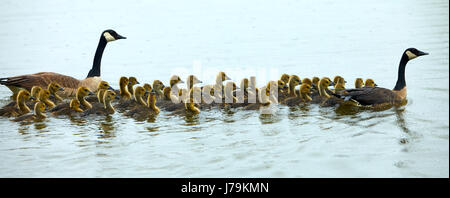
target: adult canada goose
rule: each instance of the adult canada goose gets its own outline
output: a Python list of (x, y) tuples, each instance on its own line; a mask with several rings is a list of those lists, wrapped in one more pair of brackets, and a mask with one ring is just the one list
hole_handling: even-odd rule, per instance
[(36, 102), (36, 104), (34, 106), (34, 112), (33, 114), (23, 115), (14, 119), (13, 121), (19, 122), (24, 121), (32, 121), (45, 119), (47, 116), (43, 113), (45, 110), (45, 104), (42, 102)]
[(111, 90), (107, 90), (104, 94), (103, 101), (103, 106), (95, 106), (94, 108), (90, 108), (86, 110), (82, 113), (82, 116), (86, 116), (94, 114), (99, 115), (107, 115), (114, 114), (115, 112), (115, 110), (111, 103), (115, 98), (116, 94), (115, 92)]
[(407, 63), (411, 60), (420, 56), (428, 55), (428, 53), (420, 51), (414, 48), (409, 48), (404, 51), (399, 64), (397, 81), (395, 86), (393, 90), (388, 89), (379, 87), (370, 87), (353, 89), (349, 89), (345, 90), (349, 93), (340, 96), (346, 100), (352, 99), (357, 101), (362, 105), (371, 105), (394, 104), (404, 104), (406, 97), (407, 93), (406, 89), (405, 72), (405, 68)]
[(86, 78), (82, 80), (79, 80), (70, 76), (60, 74), (51, 72), (43, 72), (32, 74), (16, 76), (12, 77), (0, 78), (0, 84), (6, 86), (13, 92), (13, 96), (17, 94), (20, 89), (24, 89), (29, 90), (34, 86), (47, 87), (50, 82), (55, 82), (61, 85), (66, 90), (60, 95), (67, 97), (75, 95), (78, 87), (83, 86), (88, 88), (93, 91), (95, 91), (99, 82), (101, 81), (100, 74), (101, 59), (104, 50), (108, 42), (110, 42), (121, 39), (125, 39), (127, 38), (118, 34), (113, 30), (105, 30), (101, 35), (94, 58), (93, 65)]
[(370, 79), (366, 79), (365, 83), (363, 84), (365, 84), (364, 87), (375, 87), (379, 85), (375, 84), (374, 80), (369, 78)]
[(362, 88), (364, 84), (363, 79), (361, 78), (356, 78), (355, 81), (355, 88)]
[(29, 107), (27, 106), (26, 102), (30, 99), (35, 99), (31, 95), (27, 90), (20, 90), (18, 94), (17, 93), (16, 104), (14, 105), (7, 105), (0, 109), (0, 116), (11, 117), (15, 117), (29, 113), (31, 111)]
[[(68, 105), (67, 103), (58, 105), (54, 108), (50, 110), (51, 114), (54, 116), (67, 115), (72, 116), (77, 115), (80, 113), (84, 112), (83, 109), (80, 108), (80, 101), (77, 99), (72, 99)], [(99, 104), (101, 103), (97, 103), (95, 104)]]

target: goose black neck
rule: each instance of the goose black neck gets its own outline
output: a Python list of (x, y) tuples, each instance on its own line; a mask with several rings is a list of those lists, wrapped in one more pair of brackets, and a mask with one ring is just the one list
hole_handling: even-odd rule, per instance
[(409, 59), (405, 52), (402, 57), (399, 65), (398, 76), (397, 82), (395, 88), (394, 86), (394, 90), (400, 90), (406, 87), (405, 74), (405, 69), (406, 65), (409, 60)]
[(89, 72), (87, 78), (89, 77), (93, 77), (100, 76), (100, 73), (101, 61), (104, 50), (107, 44), (107, 42), (103, 35), (100, 38), (99, 42), (95, 55), (92, 68)]

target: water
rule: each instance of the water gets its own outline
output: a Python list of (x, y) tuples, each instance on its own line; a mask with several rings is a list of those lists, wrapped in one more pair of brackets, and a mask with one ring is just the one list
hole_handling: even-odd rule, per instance
[[(449, 177), (449, 11), (449, 2), (444, 0), (420, 1), (402, 0), (393, 2), (367, 1), (348, 1), (341, 3), (326, 0), (313, 2), (285, 1), (178, 1), (130, 1), (124, 2), (98, 1), (19, 1), (5, 0), (0, 6), (0, 77), (47, 71), (62, 73), (83, 79), (89, 71), (100, 33), (110, 27), (129, 39), (108, 44), (102, 62), (102, 78), (117, 88), (119, 76), (136, 76), (142, 83), (160, 79), (167, 85), (170, 74), (177, 74), (184, 78), (189, 74), (195, 74), (206, 84), (214, 83), (214, 75), (221, 69), (238, 83), (240, 78), (256, 75), (259, 85), (284, 73), (294, 73), (302, 77), (342, 75), (352, 85), (355, 77), (373, 78), (380, 87), (394, 88), (398, 64), (404, 48), (414, 47), (431, 54), (411, 61), (407, 66), (408, 104), (401, 108), (378, 112), (362, 111), (352, 115), (340, 115), (333, 109), (309, 105), (292, 108), (280, 105), (274, 116), (262, 116), (256, 111), (233, 110), (229, 112), (218, 110), (204, 111), (197, 117), (170, 116), (164, 111), (153, 121), (137, 121), (117, 113), (109, 117), (91, 117), (87, 119), (49, 118), (41, 122), (15, 123), (6, 118), (0, 118), (0, 177)], [(0, 86), (0, 106), (9, 103), (9, 89)]]

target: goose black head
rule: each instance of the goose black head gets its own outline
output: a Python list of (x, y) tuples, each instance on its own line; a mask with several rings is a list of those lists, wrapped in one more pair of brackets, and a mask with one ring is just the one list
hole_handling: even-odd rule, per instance
[(107, 30), (105, 30), (102, 34), (104, 38), (105, 38), (107, 42), (109, 42), (121, 39), (126, 39), (126, 37), (120, 35), (113, 30), (109, 29)]
[(410, 60), (411, 60), (420, 56), (427, 55), (430, 53), (423, 52), (419, 50), (418, 50), (415, 48), (409, 48), (407, 49), (406, 49), (404, 53), (407, 55), (409, 61)]

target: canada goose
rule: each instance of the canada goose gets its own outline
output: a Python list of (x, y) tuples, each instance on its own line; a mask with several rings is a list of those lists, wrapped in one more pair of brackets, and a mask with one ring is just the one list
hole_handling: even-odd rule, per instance
[[(83, 109), (80, 108), (80, 104), (81, 105), (79, 100), (74, 98), (74, 99), (71, 100), (69, 104), (66, 104), (68, 103), (58, 105), (52, 109), (50, 111), (53, 116), (67, 115), (72, 116), (77, 115), (80, 113), (84, 112)], [(100, 103), (95, 103), (98, 104), (102, 104)]]
[(299, 77), (296, 75), (291, 75), (289, 80), (288, 83), (288, 97), (295, 97), (298, 95), (295, 92), (295, 88), (298, 84), (299, 85), (303, 83), (301, 82)]
[(132, 96), (128, 89), (129, 79), (126, 77), (121, 77), (119, 80), (119, 86), (120, 96), (120, 100), (123, 101), (130, 100)]
[(83, 86), (78, 88), (76, 94), (76, 98), (85, 109), (85, 110), (88, 109), (92, 108), (92, 105), (87, 101), (86, 101), (85, 97), (89, 95), (95, 95), (89, 89), (89, 88)]
[(47, 107), (49, 109), (51, 109), (55, 107), (55, 103), (53, 102), (49, 99), (50, 97), (50, 91), (47, 89), (42, 89), (40, 93), (39, 94), (39, 101), (43, 102)]
[(144, 94), (144, 98), (148, 98), (148, 95), (153, 89), (151, 85), (147, 83), (146, 82), (143, 86), (144, 90), (145, 88), (146, 93)]
[(333, 78), (334, 88), (336, 86), (339, 80), (339, 79), (344, 78), (338, 75)]
[(303, 102), (308, 102), (312, 100), (310, 96), (311, 89), (311, 85), (306, 83), (302, 83), (299, 90), (299, 96), (287, 98), (284, 102), (287, 106), (294, 106), (299, 104)]
[(62, 102), (63, 100), (58, 94), (57, 92), (60, 91), (64, 91), (64, 88), (59, 84), (55, 82), (51, 82), (48, 86), (47, 89), (48, 89), (50, 93), (53, 98), (50, 99), (52, 99), (56, 102)]
[[(57, 115), (55, 116), (62, 115), (70, 115), (73, 110), (77, 112), (81, 112), (78, 110), (84, 111), (80, 107), (82, 104), (85, 109), (86, 110), (91, 108), (94, 106), (88, 101), (84, 98), (91, 95), (95, 95), (86, 87), (79, 87), (77, 90), (76, 97), (69, 102), (71, 103), (66, 103), (60, 104), (52, 108), (51, 109), (50, 111), (52, 115)], [(95, 106), (102, 106), (103, 101), (102, 99), (102, 103), (94, 103)], [(41, 94), (41, 98), (47, 94)], [(97, 97), (101, 97), (100, 93), (99, 95), (98, 93)], [(41, 99), (41, 101), (45, 101), (45, 99)]]
[(7, 105), (0, 109), (0, 116), (9, 117), (15, 117), (29, 113), (31, 111), (29, 107), (27, 106), (26, 102), (30, 99), (35, 99), (31, 95), (27, 90), (20, 90), (17, 95), (16, 101), (15, 105)]
[(369, 78), (370, 79), (366, 79), (365, 83), (363, 84), (365, 84), (364, 87), (375, 87), (379, 85), (375, 84), (374, 80)]
[(362, 88), (364, 84), (363, 79), (361, 78), (356, 78), (355, 81), (355, 88)]
[(256, 103), (247, 104), (249, 105), (243, 107), (244, 110), (258, 110), (263, 109), (269, 107), (272, 103), (273, 100), (270, 99), (272, 95), (273, 97), (273, 91), (271, 91), (270, 86), (266, 86), (259, 89), (257, 89), (257, 94), (259, 99), (258, 99)]
[(210, 108), (214, 106), (215, 97), (214, 96), (214, 86), (212, 85), (206, 85), (202, 87), (201, 88), (201, 107), (202, 109), (206, 108)]
[(134, 107), (138, 105), (142, 105), (145, 106), (147, 105), (145, 101), (144, 101), (142, 97), (145, 95), (146, 91), (143, 87), (139, 86), (137, 86), (134, 90), (133, 96), (133, 100), (122, 101), (115, 105), (115, 108), (119, 110), (120, 113), (126, 109), (129, 109)]
[(197, 105), (200, 99), (195, 97), (201, 95), (201, 88), (197, 87), (192, 87), (194, 88), (190, 89), (188, 97), (187, 96), (186, 101), (184, 104), (184, 108), (180, 109), (178, 109), (170, 114), (171, 115), (181, 115), (183, 114), (187, 116), (191, 116), (196, 115), (200, 113), (200, 109), (196, 107), (195, 103)]
[(100, 81), (102, 82), (99, 82), (97, 87), (96, 94), (95, 96), (89, 97), (85, 99), (89, 102), (93, 102), (95, 101), (101, 104), (103, 103), (102, 99), (104, 94), (106, 90), (110, 89), (109, 83), (105, 81)]
[(223, 101), (225, 105), (225, 106), (229, 106), (238, 102), (237, 98), (233, 95), (234, 91), (238, 88), (237, 87), (235, 83), (230, 81), (231, 82), (227, 82), (224, 89), (224, 94), (225, 96)]
[(39, 95), (42, 89), (41, 87), (37, 86), (33, 86), (30, 93), (31, 93), (31, 97), (32, 95), (35, 99), (31, 101), (35, 102), (38, 102), (39, 100)]
[(129, 84), (128, 82), (127, 88), (129, 93), (134, 93), (133, 86), (137, 84), (141, 84), (137, 81), (136, 77), (131, 77), (127, 78), (129, 79)]
[[(158, 115), (160, 110), (159, 109), (156, 105), (156, 93), (154, 90), (149, 93), (146, 103), (141, 97), (138, 98), (141, 98), (137, 105), (133, 107), (123, 115), (128, 116), (129, 116), (133, 117), (137, 119), (148, 118), (149, 116), (153, 116)], [(137, 90), (141, 88), (137, 87), (136, 88), (137, 92), (136, 93), (138, 96), (142, 94), (145, 89), (139, 90)]]
[(312, 97), (313, 100), (311, 102), (316, 104), (320, 104), (321, 103), (325, 100), (329, 99), (331, 97), (329, 94), (330, 91), (328, 90), (328, 86), (334, 86), (334, 82), (329, 78), (328, 77), (324, 77), (319, 81), (318, 86), (318, 93), (317, 95), (313, 94)]
[(333, 93), (338, 94), (344, 94), (345, 92), (345, 86), (346, 80), (345, 82), (344, 78), (340, 78), (337, 80), (337, 84), (335, 86), (335, 90), (334, 88)]
[(160, 80), (154, 80), (152, 84), (153, 88), (152, 90), (154, 90), (156, 94), (156, 98), (159, 99), (163, 98), (163, 94), (162, 91), (165, 86), (164, 85)]
[(232, 80), (224, 73), (226, 72), (219, 72), (216, 77), (216, 81), (214, 87), (214, 92), (215, 102), (217, 103), (221, 103), (223, 98), (223, 91), (224, 89), (223, 82), (227, 80)]
[(340, 96), (346, 100), (352, 99), (357, 101), (362, 105), (371, 105), (394, 104), (403, 104), (406, 98), (407, 92), (406, 92), (405, 69), (407, 62), (419, 56), (428, 55), (428, 53), (420, 51), (414, 48), (409, 48), (404, 51), (399, 64), (397, 81), (395, 86), (393, 90), (377, 87), (369, 87), (353, 89), (349, 89), (345, 90), (349, 93)]
[(189, 90), (193, 88), (192, 87), (196, 84), (202, 83), (202, 81), (198, 79), (195, 75), (189, 75), (187, 78), (186, 83), (187, 87)]
[[(289, 75), (285, 73), (281, 75), (280, 80), (284, 82), (284, 84), (288, 84), (290, 79), (291, 75)], [(284, 92), (288, 92), (288, 88), (284, 88), (283, 90)]]
[[(114, 114), (115, 112), (115, 110), (111, 103), (115, 98), (116, 94), (115, 92), (111, 90), (107, 90), (104, 94), (103, 101), (103, 106), (97, 106), (97, 105), (84, 111), (82, 114), (83, 117), (86, 116), (94, 114), (99, 115), (107, 115)], [(83, 103), (82, 100), (81, 103)]]
[(17, 94), (20, 89), (24, 89), (29, 90), (34, 86), (47, 87), (50, 82), (55, 82), (61, 85), (65, 90), (62, 94), (62, 96), (67, 97), (75, 95), (78, 87), (83, 86), (88, 88), (93, 91), (95, 91), (98, 83), (101, 81), (100, 74), (100, 68), (102, 55), (107, 43), (113, 41), (127, 38), (118, 34), (113, 30), (105, 30), (101, 35), (97, 49), (95, 55), (92, 68), (85, 79), (81, 80), (76, 79), (70, 76), (60, 74), (51, 72), (42, 72), (38, 73), (4, 78), (0, 78), (0, 84), (7, 86), (13, 93), (13, 97)]
[(31, 114), (23, 115), (14, 119), (13, 121), (19, 122), (24, 121), (28, 121), (41, 120), (46, 118), (47, 116), (43, 113), (45, 110), (45, 104), (42, 102), (36, 102), (34, 106), (34, 114)]

